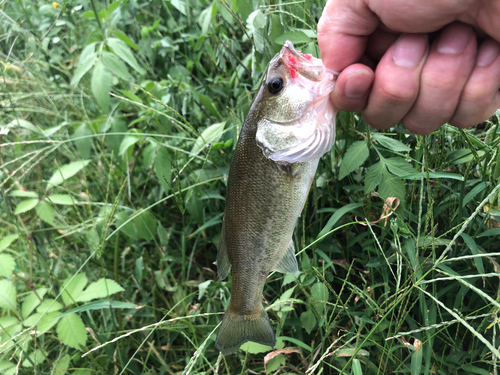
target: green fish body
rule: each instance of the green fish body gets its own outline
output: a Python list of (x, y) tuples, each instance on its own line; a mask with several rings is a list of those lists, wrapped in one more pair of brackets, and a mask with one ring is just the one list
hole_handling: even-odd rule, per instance
[(271, 62), (246, 118), (235, 150), (228, 177), (225, 213), (217, 259), (218, 275), (223, 280), (232, 269), (233, 281), (231, 299), (217, 336), (216, 347), (224, 354), (235, 353), (244, 342), (251, 341), (271, 346), (276, 344), (275, 334), (267, 314), (262, 305), (262, 292), (268, 275), (271, 271), (299, 273), (292, 238), (294, 227), (306, 200), (320, 157), (331, 148), (334, 136), (334, 121), (335, 111), (328, 99), (336, 76), (322, 66), (321, 61), (295, 51), (292, 44), (287, 41), (282, 50)]

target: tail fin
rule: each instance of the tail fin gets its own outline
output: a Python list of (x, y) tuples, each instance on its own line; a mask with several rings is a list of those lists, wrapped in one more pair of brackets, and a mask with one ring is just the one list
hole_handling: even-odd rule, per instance
[(238, 350), (240, 346), (246, 342), (250, 341), (274, 347), (276, 344), (275, 334), (266, 311), (262, 307), (261, 311), (254, 315), (239, 315), (226, 311), (220, 328), (217, 337), (215, 344), (216, 348), (226, 355), (234, 353)]

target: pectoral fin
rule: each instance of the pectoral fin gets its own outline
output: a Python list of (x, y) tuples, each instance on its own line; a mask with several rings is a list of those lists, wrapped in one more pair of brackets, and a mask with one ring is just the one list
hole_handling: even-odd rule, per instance
[(220, 240), (217, 256), (217, 270), (219, 278), (222, 280), (226, 278), (230, 272), (231, 266), (225, 244), (225, 237), (224, 222), (223, 222)]
[(295, 275), (299, 272), (298, 268), (298, 264), (295, 255), (295, 251), (292, 239), (284, 255), (279, 262), (275, 268), (275, 271), (282, 273), (291, 273)]

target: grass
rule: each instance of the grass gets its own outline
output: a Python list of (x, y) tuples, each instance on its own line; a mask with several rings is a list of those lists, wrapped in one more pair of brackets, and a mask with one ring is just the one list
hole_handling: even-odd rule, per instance
[(266, 65), (286, 37), (304, 52), (317, 54), (314, 31), (324, 3), (315, 1), (286, 2), (202, 1), (65, 1), (55, 4), (27, 0), (0, 4), (1, 86), (0, 164), (0, 372), (7, 374), (102, 374), (106, 373), (165, 374), (243, 373), (346, 374), (406, 373), (411, 374), (498, 374), (499, 249), (500, 221), (500, 132), (497, 115), (474, 128), (462, 131), (447, 125), (427, 137), (412, 135), (399, 126), (381, 132), (367, 126), (356, 113), (338, 113), (336, 146), (322, 158), (312, 190), (294, 234), (300, 275), (271, 274), (263, 298), (279, 340), (275, 350), (250, 343), (236, 355), (224, 357), (213, 347), (218, 325), (230, 298), (231, 281), (218, 281), (214, 263), (220, 234), (227, 175), (235, 142)]

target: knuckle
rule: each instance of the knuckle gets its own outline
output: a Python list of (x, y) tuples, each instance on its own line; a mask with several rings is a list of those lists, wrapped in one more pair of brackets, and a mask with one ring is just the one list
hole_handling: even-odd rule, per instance
[(397, 104), (398, 103), (403, 103), (412, 102), (416, 99), (418, 89), (416, 83), (404, 83), (392, 81), (384, 81), (380, 86), (380, 94), (384, 99), (384, 101)]

